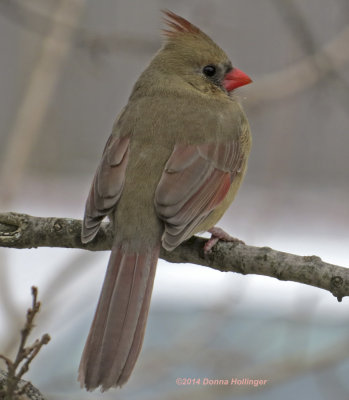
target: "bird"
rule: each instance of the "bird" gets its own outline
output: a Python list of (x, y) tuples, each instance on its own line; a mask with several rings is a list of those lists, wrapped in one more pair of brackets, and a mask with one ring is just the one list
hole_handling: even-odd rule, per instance
[(86, 203), (81, 236), (82, 243), (88, 243), (94, 239), (104, 218), (109, 216), (114, 236), (112, 249), (101, 293), (80, 362), (78, 379), (82, 387), (90, 391), (99, 387), (103, 391), (124, 385), (132, 373), (142, 346), (160, 248), (171, 251), (196, 233), (207, 231), (213, 235), (205, 246), (205, 252), (209, 252), (218, 239), (230, 240), (230, 236), (215, 226), (234, 199), (246, 172), (251, 143), (249, 123), (234, 90), (253, 81), (248, 75), (233, 65), (224, 51), (205, 33), (186, 19), (168, 10), (163, 10), (166, 27), (163, 31), (164, 43), (134, 85), (126, 106), (122, 109), (115, 122), (94, 177)]

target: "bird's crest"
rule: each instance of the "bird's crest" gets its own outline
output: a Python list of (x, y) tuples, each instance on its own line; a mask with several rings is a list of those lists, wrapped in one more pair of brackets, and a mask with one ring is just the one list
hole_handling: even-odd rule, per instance
[(165, 36), (169, 38), (173, 38), (180, 34), (187, 33), (197, 35), (201, 35), (202, 31), (184, 18), (168, 10), (161, 10), (165, 15), (164, 21), (170, 29), (163, 29), (162, 31)]

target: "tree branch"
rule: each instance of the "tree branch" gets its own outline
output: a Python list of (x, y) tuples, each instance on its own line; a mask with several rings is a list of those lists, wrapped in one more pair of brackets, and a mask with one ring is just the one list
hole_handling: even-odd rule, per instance
[[(204, 255), (203, 250), (205, 239), (197, 237), (193, 237), (171, 252), (162, 249), (160, 257), (172, 263), (190, 263), (208, 267), (225, 272), (229, 271), (244, 274), (254, 274), (272, 277), (280, 280), (297, 282), (328, 290), (340, 301), (344, 297), (349, 295), (349, 269), (326, 263), (316, 256), (300, 256), (274, 250), (268, 247), (258, 247), (250, 246), (240, 243), (220, 242), (215, 246), (210, 254)], [(76, 219), (51, 217), (47, 218), (30, 216), (25, 214), (11, 213), (0, 213), (0, 246), (20, 249), (38, 247), (53, 247), (76, 248), (94, 251), (110, 250), (112, 246), (113, 236), (108, 223), (103, 223), (95, 239), (89, 244), (82, 244), (80, 239), (81, 221)]]

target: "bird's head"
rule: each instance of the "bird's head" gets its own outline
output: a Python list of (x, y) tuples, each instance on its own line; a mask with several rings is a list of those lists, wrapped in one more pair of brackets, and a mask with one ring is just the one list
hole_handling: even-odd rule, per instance
[(208, 36), (198, 28), (185, 19), (168, 10), (164, 11), (165, 19), (168, 29), (162, 30), (167, 39), (162, 49), (158, 54), (157, 61), (159, 66), (168, 73), (179, 77), (199, 90), (219, 89), (228, 93), (237, 88), (252, 82), (251, 78), (245, 73), (233, 66), (225, 52)]

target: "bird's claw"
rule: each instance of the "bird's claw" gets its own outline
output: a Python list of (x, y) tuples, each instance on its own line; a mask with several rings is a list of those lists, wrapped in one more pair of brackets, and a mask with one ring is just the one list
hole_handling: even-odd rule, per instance
[(220, 240), (228, 242), (234, 242), (236, 243), (245, 244), (244, 242), (238, 239), (231, 236), (222, 229), (217, 227), (214, 227), (207, 231), (211, 234), (211, 238), (205, 243), (204, 248), (204, 253), (206, 254), (210, 252), (216, 243)]

